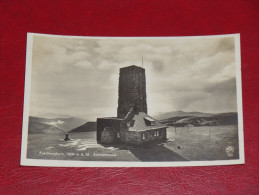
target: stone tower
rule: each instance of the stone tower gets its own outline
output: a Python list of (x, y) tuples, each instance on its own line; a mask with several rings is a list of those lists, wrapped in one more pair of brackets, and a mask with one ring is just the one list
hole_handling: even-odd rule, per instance
[(143, 112), (147, 113), (146, 89), (146, 87), (145, 69), (134, 65), (126, 67), (120, 69), (119, 84), (119, 96), (117, 113), (117, 117), (120, 118), (124, 118), (127, 114), (131, 108), (135, 108), (135, 112)]

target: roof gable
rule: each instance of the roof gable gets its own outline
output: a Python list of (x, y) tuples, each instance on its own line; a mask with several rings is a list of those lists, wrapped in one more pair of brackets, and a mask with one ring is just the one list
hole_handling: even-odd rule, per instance
[[(133, 126), (131, 126), (129, 127), (129, 131), (143, 131), (157, 129), (161, 128), (165, 128), (168, 127), (162, 124), (145, 113), (143, 112), (139, 112), (137, 115), (136, 113), (132, 119), (133, 120), (134, 120)], [(152, 126), (151, 124), (146, 122), (146, 120), (151, 121), (153, 122)]]

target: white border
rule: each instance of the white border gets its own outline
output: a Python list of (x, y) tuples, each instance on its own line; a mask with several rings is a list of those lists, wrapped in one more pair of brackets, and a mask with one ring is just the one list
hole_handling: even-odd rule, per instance
[[(26, 61), (25, 84), (23, 119), (22, 143), (21, 152), (21, 160), (20, 165), (27, 166), (70, 167), (161, 167), (200, 166), (223, 165), (245, 164), (244, 151), (243, 123), (242, 100), (241, 75), (241, 62), (240, 39), (240, 34), (219, 35), (199, 36), (170, 37), (113, 37), (81, 36), (69, 36), (53, 35), (33, 33), (27, 33), (27, 42)], [(109, 161), (79, 161), (63, 160), (59, 160), (27, 159), (27, 150), (28, 128), (28, 124), (30, 105), (31, 72), (32, 59), (33, 36), (44, 36), (57, 37), (70, 38), (101, 39), (168, 39), (187, 39), (202, 38), (211, 37), (209, 38), (218, 37), (235, 37), (236, 80), (237, 93), (238, 127), (239, 151), (239, 159), (235, 160), (226, 160), (204, 161), (188, 161), (166, 162), (143, 162)]]

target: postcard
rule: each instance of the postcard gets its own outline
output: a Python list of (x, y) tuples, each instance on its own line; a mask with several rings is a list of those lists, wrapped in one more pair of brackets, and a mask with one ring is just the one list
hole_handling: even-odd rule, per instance
[(242, 104), (240, 38), (240, 34), (176, 37), (96, 37), (51, 35), (28, 33), (27, 38), (26, 69), (21, 158), (21, 165), (28, 166), (79, 167), (161, 167), (221, 165), (244, 164), (244, 150)]

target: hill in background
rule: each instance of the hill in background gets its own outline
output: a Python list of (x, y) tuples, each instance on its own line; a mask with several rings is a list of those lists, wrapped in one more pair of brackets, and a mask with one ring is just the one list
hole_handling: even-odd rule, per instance
[[(197, 112), (192, 112), (176, 111), (174, 112), (164, 113), (155, 117), (155, 118), (160, 120), (160, 122), (166, 125), (171, 126), (179, 126), (177, 127), (186, 126), (206, 126), (229, 125), (238, 125), (238, 117), (236, 112), (222, 113), (216, 114)], [(96, 122), (87, 122), (81, 119), (73, 117), (59, 118), (51, 118), (53, 119), (37, 117), (29, 116), (29, 124), (28, 129), (29, 134), (33, 134), (50, 133), (56, 134), (68, 132), (89, 132), (96, 131), (97, 126)]]
[[(236, 125), (238, 124), (238, 120), (237, 113), (235, 112), (224, 113), (214, 114), (209, 113), (193, 112), (175, 111), (177, 112), (173, 112), (162, 114), (156, 118), (160, 118), (160, 122), (169, 126), (188, 126), (186, 125), (195, 126), (205, 126), (226, 125)], [(164, 117), (168, 117), (169, 118), (164, 118)]]
[(71, 130), (70, 132), (87, 132), (96, 131), (97, 127), (97, 123), (95, 122), (88, 122), (76, 128)]
[(158, 120), (162, 120), (175, 117), (182, 117), (189, 116), (204, 117), (212, 116), (215, 115), (211, 113), (195, 112), (185, 112), (181, 110), (177, 110), (179, 111), (174, 111), (166, 113), (162, 113), (155, 116), (156, 119)]
[(84, 120), (73, 117), (63, 118), (56, 118), (50, 119), (46, 118), (34, 117), (30, 116), (29, 119), (29, 134), (51, 133), (62, 133), (67, 132), (74, 128), (79, 126), (85, 123), (85, 121)]
[(46, 133), (50, 133), (57, 134), (62, 133), (64, 132), (60, 129), (54, 126), (42, 123), (35, 121), (29, 121), (28, 132), (30, 134), (37, 134)]

